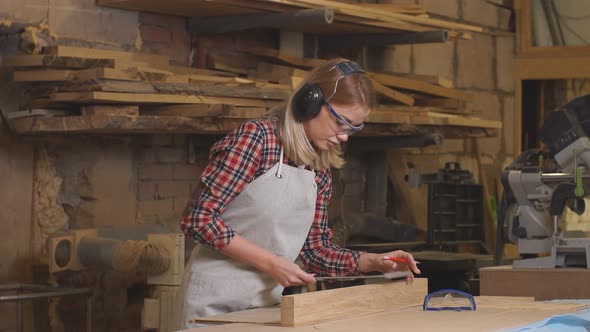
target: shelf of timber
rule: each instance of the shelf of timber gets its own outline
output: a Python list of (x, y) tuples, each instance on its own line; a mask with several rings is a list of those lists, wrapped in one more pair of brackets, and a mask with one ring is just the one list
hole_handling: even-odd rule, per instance
[[(13, 81), (21, 87), (22, 98), (19, 110), (3, 114), (12, 130), (20, 134), (77, 133), (165, 133), (224, 134), (250, 119), (260, 118), (271, 109), (282, 104), (312, 67), (325, 60), (288, 56), (275, 49), (242, 50), (239, 54), (217, 54), (209, 59), (207, 68), (198, 68), (171, 66), (167, 56), (109, 50), (57, 46), (44, 48), (42, 54), (9, 56), (3, 58), (3, 65), (11, 71)], [(379, 100), (379, 106), (372, 111), (361, 136), (389, 136), (439, 132), (446, 137), (495, 136), (501, 126), (501, 122), (476, 118), (464, 105), (471, 97), (467, 92), (453, 88), (452, 83), (442, 77), (396, 73), (370, 72)]]
[[(14, 132), (21, 134), (77, 133), (106, 133), (110, 134), (153, 133), (224, 134), (237, 127), (248, 119), (258, 118), (264, 115), (267, 109), (256, 107), (240, 107), (224, 104), (210, 105), (202, 104), (192, 105), (144, 106), (130, 105), (124, 106), (112, 105), (93, 105), (83, 106), (81, 115), (68, 115), (69, 111), (53, 109), (36, 109), (18, 112), (11, 116), (10, 124)], [(381, 107), (371, 113), (365, 128), (359, 135), (368, 136), (389, 136), (419, 134), (438, 132), (449, 138), (454, 137), (462, 137), (495, 136), (501, 125), (498, 121), (485, 120), (430, 111), (430, 107), (419, 107)]]

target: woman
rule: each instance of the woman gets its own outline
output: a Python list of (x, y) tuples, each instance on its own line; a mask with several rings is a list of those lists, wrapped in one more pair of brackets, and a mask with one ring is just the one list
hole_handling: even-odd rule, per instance
[[(199, 198), (192, 201), (186, 214), (181, 221), (181, 229), (200, 244), (194, 251), (187, 266), (183, 283), (187, 292), (181, 292), (180, 301), (184, 300), (182, 324), (186, 327), (194, 327), (187, 320), (205, 316), (277, 304), (284, 287), (313, 283), (315, 274), (330, 276), (357, 275), (373, 271), (387, 272), (411, 269), (414, 273), (420, 273), (411, 255), (402, 251), (379, 254), (355, 252), (331, 244), (332, 233), (328, 226), (327, 208), (332, 190), (330, 167), (339, 168), (343, 165), (340, 144), (347, 141), (349, 136), (363, 128), (363, 124), (375, 102), (375, 94), (370, 79), (355, 62), (335, 58), (315, 68), (291, 97), (286, 106), (273, 110), (264, 118), (247, 122), (211, 147), (211, 160), (201, 176), (204, 189)], [(402, 265), (383, 259), (383, 255), (407, 259), (409, 265)], [(306, 271), (293, 262), (300, 256)], [(414, 276), (410, 273), (407, 280), (412, 281)]]

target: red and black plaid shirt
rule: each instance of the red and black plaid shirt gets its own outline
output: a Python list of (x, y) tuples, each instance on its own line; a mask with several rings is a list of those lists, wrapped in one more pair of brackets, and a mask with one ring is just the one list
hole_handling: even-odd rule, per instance
[[(180, 223), (184, 233), (192, 237), (198, 242), (217, 250), (224, 249), (235, 235), (235, 231), (225, 224), (221, 217), (227, 206), (250, 182), (266, 172), (277, 163), (280, 157), (281, 143), (276, 133), (274, 120), (267, 118), (247, 122), (226, 136), (212, 147), (210, 155), (210, 162), (201, 175), (201, 180), (204, 187), (199, 198), (194, 197)], [(318, 189), (314, 220), (300, 255), (308, 271), (330, 276), (343, 275), (356, 275), (360, 273), (358, 267), (359, 253), (332, 244), (333, 233), (328, 227), (327, 207), (332, 193), (331, 170), (316, 171), (315, 179)]]

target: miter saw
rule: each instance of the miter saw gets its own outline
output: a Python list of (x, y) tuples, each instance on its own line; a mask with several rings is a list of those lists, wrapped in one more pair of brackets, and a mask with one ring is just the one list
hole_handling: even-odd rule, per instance
[(522, 257), (543, 256), (514, 261), (513, 268), (554, 268), (575, 267), (590, 268), (590, 239), (584, 235), (573, 235), (560, 230), (558, 222), (566, 206), (579, 215), (585, 211), (584, 197), (590, 195), (590, 94), (575, 99), (561, 108), (550, 113), (546, 120), (540, 136), (548, 151), (530, 150), (525, 152), (511, 165), (507, 167), (502, 177), (504, 194), (498, 210), (498, 240), (514, 242), (517, 246)]

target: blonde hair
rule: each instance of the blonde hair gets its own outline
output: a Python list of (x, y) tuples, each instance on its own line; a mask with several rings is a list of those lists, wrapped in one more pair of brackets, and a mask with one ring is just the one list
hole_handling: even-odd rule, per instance
[(340, 147), (326, 151), (319, 151), (315, 149), (307, 137), (303, 126), (304, 122), (297, 121), (293, 113), (293, 95), (306, 84), (318, 84), (326, 98), (330, 97), (334, 91), (336, 81), (340, 78), (335, 94), (330, 99), (331, 103), (347, 107), (362, 106), (358, 109), (372, 110), (375, 105), (375, 93), (371, 82), (367, 75), (360, 73), (355, 73), (344, 76), (334, 65), (349, 60), (337, 58), (325, 62), (311, 71), (307, 78), (300, 83), (285, 105), (273, 109), (270, 113), (278, 117), (278, 131), (283, 144), (285, 155), (288, 159), (298, 165), (308, 165), (315, 170), (322, 170), (330, 167), (341, 168), (344, 163)]

